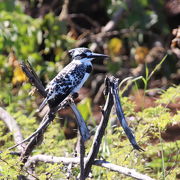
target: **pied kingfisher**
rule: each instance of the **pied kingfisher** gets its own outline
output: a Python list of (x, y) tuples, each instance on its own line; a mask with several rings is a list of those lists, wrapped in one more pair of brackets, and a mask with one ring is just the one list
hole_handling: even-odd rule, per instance
[(108, 56), (106, 55), (94, 53), (88, 49), (86, 48), (77, 48), (69, 50), (69, 54), (72, 60), (66, 67), (62, 69), (54, 79), (48, 84), (46, 89), (45, 89), (47, 93), (47, 96), (42, 103), (39, 108), (40, 112), (48, 102), (49, 107), (52, 108), (57, 107), (66, 97), (70, 95), (75, 98), (78, 96), (78, 92), (88, 78), (92, 69), (92, 65), (91, 61), (94, 59), (99, 58), (107, 58)]

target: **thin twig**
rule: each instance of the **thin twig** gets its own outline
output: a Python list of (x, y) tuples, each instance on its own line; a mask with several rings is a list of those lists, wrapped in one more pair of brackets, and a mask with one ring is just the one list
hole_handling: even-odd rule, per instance
[(80, 176), (80, 180), (85, 180), (85, 174), (84, 165), (85, 151), (85, 147), (83, 138), (81, 135), (80, 140), (80, 167), (81, 171)]
[(25, 164), (31, 153), (35, 147), (36, 146), (40, 144), (41, 144), (41, 143), (43, 140), (43, 135), (50, 123), (51, 122), (54, 120), (55, 116), (55, 112), (50, 110), (48, 114), (44, 117), (45, 119), (44, 123), (43, 124), (39, 129), (38, 127), (38, 133), (36, 133), (36, 135), (32, 137), (32, 138), (28, 144), (27, 145), (24, 152), (22, 153), (21, 158), (22, 164), (23, 162), (22, 166)]
[(109, 170), (117, 172), (123, 174), (127, 176), (129, 176), (136, 179), (141, 180), (153, 180), (152, 178), (146, 175), (142, 174), (138, 172), (134, 169), (130, 169), (125, 167), (119, 166), (103, 160), (96, 160), (94, 163), (94, 165), (96, 165), (109, 169)]
[[(114, 14), (112, 17), (112, 18), (101, 30), (101, 32), (104, 32), (105, 34), (110, 31), (113, 31), (118, 24), (121, 19), (122, 18), (124, 13), (126, 9), (124, 7), (120, 7)], [(97, 36), (96, 41), (93, 43), (92, 44), (90, 48), (91, 50), (95, 50), (97, 48), (98, 44), (99, 42), (99, 44), (103, 42), (102, 39), (103, 41), (103, 37), (101, 37)], [(129, 8), (131, 4), (131, 0), (125, 0), (125, 3), (127, 6)]]
[[(8, 154), (17, 156), (21, 156), (21, 152), (11, 151), (6, 154)], [(0, 154), (4, 152), (2, 151), (0, 151)]]
[(34, 137), (39, 133), (42, 132), (45, 127), (47, 127), (50, 122), (49, 118), (48, 120), (47, 117), (48, 115), (49, 114), (45, 115), (42, 121), (44, 122), (42, 123), (41, 123), (37, 130), (28, 137), (15, 145), (7, 149), (10, 150), (14, 148), (17, 147), (22, 144), (30, 140)]

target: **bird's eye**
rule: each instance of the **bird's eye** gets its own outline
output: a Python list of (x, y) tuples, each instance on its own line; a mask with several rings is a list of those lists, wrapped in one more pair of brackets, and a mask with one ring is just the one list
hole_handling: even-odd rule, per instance
[(87, 57), (87, 54), (81, 54), (81, 58), (83, 58)]

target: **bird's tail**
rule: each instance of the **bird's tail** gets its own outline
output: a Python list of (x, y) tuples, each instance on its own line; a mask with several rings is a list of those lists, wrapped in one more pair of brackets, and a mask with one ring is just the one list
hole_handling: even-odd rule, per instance
[(45, 98), (39, 107), (37, 111), (40, 112), (41, 112), (44, 107), (46, 106), (47, 102), (47, 98)]

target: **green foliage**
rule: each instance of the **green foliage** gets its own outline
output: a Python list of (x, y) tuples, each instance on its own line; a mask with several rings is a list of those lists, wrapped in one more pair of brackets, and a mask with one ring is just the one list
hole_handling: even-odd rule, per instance
[(77, 107), (78, 107), (78, 109), (82, 115), (84, 120), (87, 121), (91, 115), (92, 118), (91, 102), (91, 99), (87, 98), (86, 98), (84, 99), (79, 103)]
[(40, 20), (38, 19), (35, 20), (28, 16), (24, 14), (21, 14), (16, 12), (12, 12), (11, 14), (5, 11), (1, 11), (0, 18), (0, 44), (2, 45), (0, 48), (0, 53), (14, 51), (17, 56), (21, 59), (24, 59), (32, 55), (36, 51), (37, 45), (36, 38), (38, 31), (40, 27)]
[[(153, 27), (162, 28), (162, 27), (158, 26), (163, 23), (164, 23), (164, 18), (162, 15), (162, 10), (161, 5), (162, 7), (162, 2), (158, 1), (159, 2), (152, 2), (152, 7), (154, 4), (158, 10), (159, 11), (154, 11), (153, 8), (149, 8), (149, 6), (151, 3), (147, 0), (135, 0), (130, 3), (129, 4), (131, 9), (126, 16), (126, 18), (122, 19), (119, 26), (121, 27), (119, 28), (127, 28), (132, 27), (130, 28), (148, 29)], [(128, 9), (127, 5), (124, 1), (120, 0), (108, 0), (106, 1), (107, 5), (107, 11), (110, 16), (112, 16), (114, 12), (120, 8)], [(165, 33), (169, 32), (168, 31), (168, 28), (165, 24), (163, 31)]]
[[(0, 8), (2, 8), (0, 15), (0, 70), (1, 78), (7, 82), (11, 81), (13, 75), (14, 67), (7, 61), (10, 61), (7, 55), (13, 52), (17, 60), (29, 60), (36, 68), (37, 73), (41, 76), (49, 73), (49, 77), (45, 77), (48, 82), (50, 77), (51, 79), (57, 73), (55, 69), (60, 70), (62, 67), (63, 62), (58, 62), (55, 67), (54, 59), (56, 61), (63, 60), (66, 55), (64, 50), (69, 49), (72, 47), (75, 41), (66, 35), (67, 33), (67, 27), (65, 23), (61, 21), (51, 13), (47, 14), (42, 20), (41, 18), (35, 19), (25, 14), (19, 10), (18, 6), (12, 3), (14, 7), (13, 10), (11, 8), (7, 10), (3, 5), (7, 7), (10, 2), (10, 0), (6, 2), (0, 3)], [(44, 64), (43, 60), (48, 60)], [(49, 55), (50, 53), (55, 55), (51, 56)], [(44, 57), (48, 57), (48, 59), (43, 59)], [(12, 10), (11, 14), (8, 12)], [(1, 88), (3, 85), (1, 83)]]
[[(35, 68), (37, 73), (40, 77), (44, 76), (45, 80), (48, 81), (53, 78), (58, 71), (63, 67), (63, 63), (59, 62), (55, 64), (54, 59), (56, 61), (63, 60), (66, 54), (64, 50), (72, 47), (74, 40), (66, 36), (67, 32), (67, 25), (63, 22), (59, 21), (58, 17), (55, 16), (51, 13), (47, 14), (42, 20), (41, 18), (35, 19), (23, 13), (20, 7), (17, 2), (9, 0), (7, 1), (0, 2), (0, 7), (1, 11), (0, 16), (0, 93), (0, 104), (6, 105), (11, 104), (12, 107), (16, 108), (16, 104), (12, 104), (18, 102), (21, 107), (26, 103), (26, 108), (30, 111), (32, 111), (32, 105), (30, 99), (26, 96), (30, 91), (31, 87), (24, 83), (22, 87), (18, 86), (14, 93), (12, 93), (14, 86), (12, 84), (18, 60), (29, 60), (33, 64)], [(44, 56), (50, 57), (48, 54), (53, 50), (53, 59), (51, 58), (44, 62)], [(12, 53), (14, 54), (13, 59), (10, 57)], [(36, 98), (32, 97), (32, 102)]]
[(0, 11), (4, 10), (10, 12), (15, 11), (21, 13), (22, 11), (22, 5), (18, 2), (14, 0), (3, 0), (1, 1), (0, 2)]
[(158, 101), (155, 102), (163, 104), (168, 104), (172, 102), (173, 104), (176, 100), (176, 97), (177, 99), (180, 95), (179, 96), (180, 92), (180, 86), (173, 86), (175, 87), (170, 87), (168, 90), (161, 94), (163, 95), (159, 96), (162, 98), (156, 100)]
[(7, 153), (10, 153), (7, 151), (3, 151), (5, 152), (1, 153), (0, 158), (0, 172), (1, 174), (0, 179), (9, 179), (9, 178), (13, 179), (17, 179), (17, 176), (20, 175), (20, 160), (19, 162), (18, 157), (13, 157)]
[[(178, 162), (180, 161), (179, 150), (180, 141), (172, 142), (167, 142), (161, 137), (161, 133), (165, 131), (168, 125), (174, 123), (179, 122), (180, 117), (180, 113), (172, 115), (166, 107), (159, 105), (155, 107), (147, 108), (142, 111), (137, 113), (132, 110), (133, 105), (126, 97), (121, 99), (126, 116), (127, 119), (133, 115), (133, 122), (128, 121), (132, 129), (135, 134), (137, 140), (141, 147), (145, 149), (145, 152), (141, 153), (131, 151), (132, 148), (124, 133), (123, 129), (120, 127), (116, 128), (114, 134), (112, 134), (110, 129), (107, 130), (107, 134), (103, 139), (100, 152), (102, 153), (99, 156), (104, 158), (115, 164), (128, 167), (130, 168), (134, 168), (138, 171), (148, 175), (156, 179), (163, 179), (163, 177), (170, 179), (170, 177), (176, 178), (177, 172), (179, 170)], [(101, 179), (111, 179), (115, 178), (122, 179), (130, 179), (126, 177), (113, 172), (109, 173), (107, 170), (103, 170), (98, 167), (93, 167), (93, 174), (97, 175)], [(167, 98), (162, 94), (159, 100), (161, 102)], [(173, 88), (172, 92), (176, 94), (179, 87)], [(167, 105), (170, 101), (174, 101), (177, 96), (173, 96), (167, 103)], [(171, 87), (163, 94), (166, 94), (173, 87)], [(104, 151), (101, 149), (108, 149), (110, 153), (108, 155), (108, 151)]]

